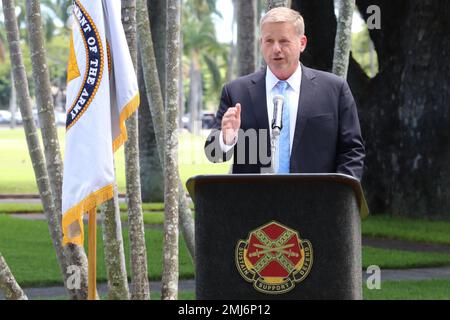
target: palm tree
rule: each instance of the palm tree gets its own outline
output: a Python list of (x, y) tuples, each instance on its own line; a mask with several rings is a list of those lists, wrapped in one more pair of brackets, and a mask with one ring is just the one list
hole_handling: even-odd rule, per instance
[[(52, 190), (44, 156), (38, 139), (37, 130), (32, 114), (31, 103), (28, 86), (28, 82), (23, 61), (22, 51), (20, 45), (20, 40), (18, 22), (15, 12), (14, 0), (3, 0), (3, 8), (11, 61), (14, 77), (14, 85), (19, 93), (17, 96), (18, 104), (20, 108), (23, 120), (23, 124), (30, 156), (32, 161), (38, 188), (46, 217), (48, 222), (50, 233), (56, 252), (57, 257), (64, 279), (67, 280), (69, 276), (66, 272), (68, 265), (73, 264), (79, 266), (82, 271), (87, 270), (86, 265), (86, 258), (83, 248), (75, 245), (68, 246), (72, 254), (69, 261), (62, 248), (62, 234), (61, 225), (58, 221), (58, 215), (60, 216), (61, 212), (55, 204), (55, 200)], [(87, 289), (86, 272), (81, 272), (82, 278), (82, 285), (81, 290), (68, 290), (72, 298), (86, 298)], [(67, 281), (63, 281), (67, 285)]]
[[(128, 139), (125, 143), (126, 175), (126, 183), (128, 203), (128, 216), (130, 245), (132, 289), (131, 296), (132, 300), (148, 300), (150, 296), (147, 268), (147, 258), (143, 217), (142, 208), (140, 175), (139, 156), (138, 129), (138, 123), (137, 112), (135, 112), (126, 120), (126, 126)], [(126, 35), (129, 49), (135, 69), (137, 64), (136, 22), (136, 0), (122, 0), (122, 21)]]
[(162, 298), (173, 300), (177, 299), (178, 293), (178, 262), (179, 248), (178, 244), (179, 238), (179, 221), (178, 158), (178, 128), (177, 119), (179, 97), (178, 93), (179, 87), (178, 83), (179, 79), (180, 57), (179, 53), (180, 47), (179, 41), (180, 23), (180, 0), (168, 0), (167, 5), (167, 22), (166, 26), (167, 40), (167, 64), (166, 75), (165, 124), (164, 175), (165, 190), (164, 197), (165, 210), (164, 229), (164, 251), (162, 283)]
[[(157, 145), (157, 149), (160, 162), (164, 165), (165, 128), (164, 121), (164, 104), (160, 81), (158, 75), (157, 63), (155, 57), (155, 52), (152, 37), (152, 31), (150, 27), (147, 5), (145, 0), (137, 0), (137, 25), (139, 49), (141, 54), (143, 75), (145, 80), (145, 86), (147, 94), (151, 101), (149, 104)], [(188, 250), (193, 260), (195, 260), (195, 236), (194, 223), (192, 213), (189, 207), (187, 197), (181, 181), (178, 176), (179, 202), (179, 219), (180, 225)]]
[[(198, 133), (198, 127), (196, 124), (201, 123), (200, 115), (203, 104), (204, 88), (212, 95), (219, 92), (222, 82), (219, 66), (217, 58), (221, 56), (226, 62), (226, 47), (217, 41), (212, 15), (220, 15), (216, 10), (214, 1), (187, 0), (184, 5), (183, 9), (183, 42), (185, 55), (190, 59), (189, 72), (190, 83), (189, 90), (188, 109), (190, 113), (190, 128), (191, 132)], [(212, 81), (210, 86), (204, 85), (202, 81), (205, 68), (208, 71)]]
[(256, 0), (249, 0), (247, 1), (237, 1), (238, 6), (237, 9), (237, 31), (238, 35), (237, 39), (238, 55), (238, 72), (239, 76), (250, 74), (256, 70), (256, 23), (257, 9)]

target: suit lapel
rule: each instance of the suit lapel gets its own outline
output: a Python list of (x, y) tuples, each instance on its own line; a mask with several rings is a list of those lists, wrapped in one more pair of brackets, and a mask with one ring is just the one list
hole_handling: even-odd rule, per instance
[(257, 72), (251, 80), (252, 84), (248, 88), (252, 103), (252, 110), (257, 122), (259, 129), (264, 129), (269, 130), (269, 124), (268, 117), (266, 96), (265, 81), (265, 71)]
[(299, 100), (294, 137), (290, 161), (292, 167), (292, 162), (296, 161), (297, 150), (305, 127), (306, 121), (306, 115), (308, 111), (314, 104), (314, 99), (316, 91), (316, 86), (313, 80), (315, 76), (311, 70), (302, 64), (302, 77)]

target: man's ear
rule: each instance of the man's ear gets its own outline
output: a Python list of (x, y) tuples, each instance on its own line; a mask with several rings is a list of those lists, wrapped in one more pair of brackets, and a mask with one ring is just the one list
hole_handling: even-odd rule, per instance
[(307, 37), (304, 35), (303, 34), (300, 38), (300, 52), (303, 53), (306, 48), (307, 44)]

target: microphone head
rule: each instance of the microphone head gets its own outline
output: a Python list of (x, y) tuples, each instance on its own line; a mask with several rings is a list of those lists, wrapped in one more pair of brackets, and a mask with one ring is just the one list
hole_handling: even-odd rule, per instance
[(282, 104), (284, 101), (284, 96), (279, 94), (278, 94), (274, 96), (273, 99), (273, 103), (275, 104), (281, 100)]

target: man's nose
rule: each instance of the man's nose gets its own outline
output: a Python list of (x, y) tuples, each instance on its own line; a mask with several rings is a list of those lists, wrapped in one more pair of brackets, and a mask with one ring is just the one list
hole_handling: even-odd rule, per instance
[(277, 42), (275, 42), (273, 46), (273, 52), (275, 53), (279, 53), (281, 51), (281, 47), (279, 43)]

